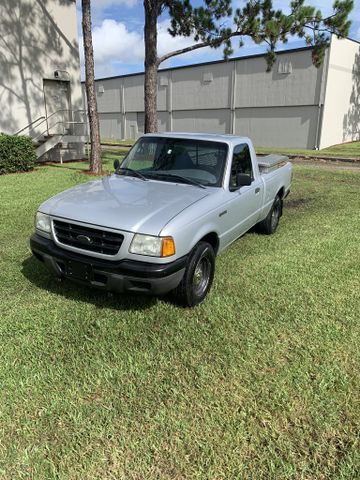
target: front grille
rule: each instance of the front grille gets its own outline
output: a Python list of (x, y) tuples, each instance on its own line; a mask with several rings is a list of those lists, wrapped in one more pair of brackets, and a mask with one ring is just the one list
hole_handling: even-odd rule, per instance
[(124, 236), (121, 234), (83, 226), (62, 221), (53, 220), (54, 232), (58, 241), (63, 244), (84, 250), (109, 255), (116, 255), (122, 244)]

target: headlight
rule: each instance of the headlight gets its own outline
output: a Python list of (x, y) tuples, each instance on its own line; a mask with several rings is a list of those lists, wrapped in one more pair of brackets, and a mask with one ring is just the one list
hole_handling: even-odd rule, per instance
[(42, 231), (49, 233), (51, 232), (51, 226), (50, 217), (47, 215), (40, 212), (37, 212), (35, 222), (35, 228)]
[(175, 254), (175, 245), (174, 241), (172, 237), (158, 237), (147, 235), (140, 234), (136, 234), (133, 239), (129, 248), (129, 252), (134, 254), (151, 256), (158, 257), (166, 257), (171, 256)]

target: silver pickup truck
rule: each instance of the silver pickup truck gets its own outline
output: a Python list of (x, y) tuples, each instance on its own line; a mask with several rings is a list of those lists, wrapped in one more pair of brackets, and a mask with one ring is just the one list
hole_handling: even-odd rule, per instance
[(252, 143), (248, 138), (228, 135), (180, 133), (145, 134), (134, 145), (122, 162), (114, 161), (115, 174), (77, 186), (52, 197), (43, 203), (36, 214), (35, 231), (30, 241), (32, 253), (54, 271), (56, 275), (95, 287), (117, 292), (138, 292), (158, 295), (173, 291), (184, 305), (194, 306), (203, 301), (212, 285), (215, 268), (215, 257), (233, 242), (254, 226), (266, 234), (274, 234), (282, 214), (283, 200), (291, 190), (292, 166), (286, 157), (271, 155), (257, 160)]

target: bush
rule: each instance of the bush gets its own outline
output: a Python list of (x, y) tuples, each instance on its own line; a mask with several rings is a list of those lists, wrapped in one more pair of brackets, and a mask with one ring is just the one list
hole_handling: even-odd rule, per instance
[(35, 150), (31, 140), (29, 137), (0, 134), (0, 174), (12, 173), (22, 171), (28, 171), (33, 169), (36, 159)]

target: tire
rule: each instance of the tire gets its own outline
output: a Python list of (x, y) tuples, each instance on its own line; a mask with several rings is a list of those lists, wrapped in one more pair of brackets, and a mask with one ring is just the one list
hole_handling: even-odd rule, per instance
[(212, 285), (215, 271), (215, 254), (211, 245), (206, 242), (200, 241), (193, 249), (189, 257), (184, 276), (178, 287), (174, 291), (175, 296), (180, 302), (182, 304), (189, 307), (193, 307), (203, 302)]
[(271, 208), (266, 218), (262, 221), (258, 223), (258, 230), (262, 233), (268, 235), (275, 233), (279, 223), (280, 218), (282, 215), (283, 205), (283, 201), (279, 195), (277, 195)]

